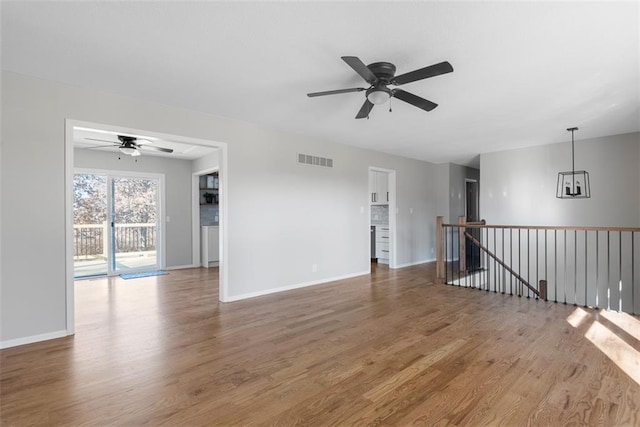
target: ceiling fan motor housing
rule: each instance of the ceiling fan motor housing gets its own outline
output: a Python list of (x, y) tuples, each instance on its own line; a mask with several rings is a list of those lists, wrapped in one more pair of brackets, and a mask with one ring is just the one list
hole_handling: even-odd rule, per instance
[(117, 135), (118, 139), (120, 140), (123, 145), (135, 145), (135, 141), (138, 139), (135, 137), (121, 135)]
[(368, 67), (374, 75), (382, 82), (388, 85), (395, 75), (396, 69), (395, 65), (391, 63), (387, 62), (378, 62), (367, 65), (367, 69)]

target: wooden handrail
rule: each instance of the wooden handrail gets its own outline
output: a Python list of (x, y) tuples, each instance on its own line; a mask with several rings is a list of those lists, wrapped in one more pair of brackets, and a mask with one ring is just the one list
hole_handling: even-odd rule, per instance
[(508, 229), (533, 229), (537, 230), (582, 231), (601, 231), (624, 232), (640, 232), (640, 228), (632, 227), (602, 227), (590, 226), (586, 227), (578, 226), (533, 226), (511, 225), (489, 225), (478, 223), (466, 223), (462, 224), (442, 224), (443, 227), (474, 228), (485, 228)]
[(541, 296), (538, 290), (532, 286), (521, 276), (507, 265), (487, 248), (479, 241), (469, 233), (465, 231), (464, 235), (477, 246), (480, 248), (488, 255), (492, 258), (500, 265), (520, 281), (528, 288), (538, 296)]

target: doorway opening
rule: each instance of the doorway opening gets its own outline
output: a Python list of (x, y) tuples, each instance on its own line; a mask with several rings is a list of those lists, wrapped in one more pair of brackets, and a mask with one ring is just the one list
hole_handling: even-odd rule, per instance
[[(465, 212), (466, 222), (480, 222), (479, 207), (479, 188), (477, 180), (469, 179), (465, 179)], [(478, 271), (481, 267), (481, 256), (480, 249), (467, 238), (465, 246), (465, 260), (468, 272)], [(481, 240), (480, 236), (481, 230), (480, 228), (470, 228), (466, 231), (479, 241)]]
[(220, 183), (220, 177), (218, 167), (202, 170), (193, 173), (193, 200), (194, 204), (193, 211), (193, 253), (194, 257), (193, 264), (200, 265), (205, 268), (220, 266), (220, 252), (219, 248), (220, 238), (220, 199), (219, 195)]
[(161, 209), (164, 198), (164, 176), (155, 174), (135, 175), (131, 173), (124, 175), (116, 172), (83, 170), (77, 169), (74, 174), (73, 183), (73, 213), (74, 279), (156, 270), (163, 268), (161, 255), (164, 251), (162, 244), (163, 227)]
[[(158, 157), (169, 156), (176, 159), (182, 156), (182, 167), (168, 166), (169, 171), (160, 173), (167, 175), (167, 197), (163, 197), (164, 180), (160, 179), (158, 194), (159, 209), (156, 214), (157, 233), (155, 239), (161, 243), (156, 246), (155, 261), (160, 268), (166, 269), (198, 267), (200, 262), (191, 264), (191, 258), (187, 254), (186, 263), (181, 262), (193, 242), (189, 230), (191, 223), (190, 215), (184, 209), (194, 210), (189, 202), (176, 204), (170, 198), (184, 200), (184, 192), (179, 190), (183, 178), (168, 180), (172, 173), (191, 174), (194, 169), (203, 169), (202, 165), (207, 163), (206, 155), (193, 156), (198, 153), (215, 151), (220, 182), (218, 193), (220, 203), (219, 222), (219, 248), (220, 258), (218, 288), (218, 299), (223, 302), (228, 301), (228, 251), (227, 206), (224, 202), (227, 198), (226, 176), (228, 164), (226, 143), (144, 130), (66, 119), (65, 124), (65, 201), (66, 317), (66, 335), (75, 334), (74, 205), (74, 198), (75, 158), (88, 163), (81, 167), (114, 170), (124, 178), (139, 178), (136, 172), (130, 173), (128, 167), (132, 167), (148, 177), (157, 172), (151, 166)], [(118, 135), (129, 135), (145, 141), (140, 154), (133, 154), (120, 148), (120, 144), (113, 144), (109, 141), (119, 139)], [(116, 250), (111, 259), (106, 261), (107, 270), (118, 271), (120, 263), (126, 258), (127, 252)], [(102, 193), (110, 191), (115, 195), (124, 188), (113, 181), (115, 188), (104, 178)], [(105, 244), (117, 248), (117, 231), (111, 234), (107, 231)], [(117, 229), (119, 223), (135, 229), (135, 224), (152, 224), (151, 220), (140, 223), (116, 220), (113, 227)], [(172, 148), (172, 152), (150, 149), (149, 144), (157, 144), (157, 147)], [(170, 260), (162, 249), (170, 245), (174, 248)], [(187, 233), (175, 233), (176, 228), (187, 225)], [(102, 152), (102, 158), (98, 159), (88, 154), (92, 152)], [(153, 269), (150, 264), (142, 266), (130, 266), (130, 268)], [(153, 252), (150, 246), (138, 247), (144, 252)], [(151, 231), (146, 231), (147, 244), (151, 242)], [(163, 232), (163, 223), (170, 225), (167, 234)], [(191, 155), (191, 166), (183, 161)], [(112, 227), (107, 216), (103, 216), (108, 227)], [(106, 252), (107, 257), (112, 248), (107, 248)], [(149, 262), (153, 262), (153, 257), (149, 256)], [(88, 135), (97, 132), (99, 136)], [(199, 163), (194, 159), (203, 159)], [(169, 204), (165, 207), (165, 199)]]
[(391, 269), (396, 267), (395, 240), (396, 212), (395, 206), (396, 202), (395, 192), (396, 178), (395, 171), (387, 169), (374, 167), (369, 167), (369, 174), (370, 234), (370, 258), (372, 263), (388, 265)]

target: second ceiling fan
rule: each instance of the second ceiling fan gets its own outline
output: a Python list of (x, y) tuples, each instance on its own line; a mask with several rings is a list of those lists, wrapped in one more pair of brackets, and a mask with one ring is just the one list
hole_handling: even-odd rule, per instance
[(437, 104), (413, 94), (397, 88), (389, 89), (389, 85), (398, 86), (408, 83), (452, 72), (453, 68), (450, 63), (446, 61), (406, 73), (395, 77), (396, 68), (394, 64), (387, 62), (378, 62), (366, 65), (357, 57), (351, 56), (345, 56), (341, 58), (369, 84), (369, 88), (354, 88), (308, 93), (307, 96), (312, 97), (362, 91), (366, 91), (366, 99), (355, 119), (367, 118), (374, 105), (383, 104), (392, 97), (396, 98), (427, 111), (433, 110)]
[[(166, 153), (173, 153), (174, 149), (165, 148), (152, 145), (152, 141), (146, 139), (134, 137), (133, 136), (117, 135), (117, 137), (120, 143), (108, 140), (92, 138), (84, 138), (87, 140), (97, 141), (110, 143), (112, 145), (119, 148), (122, 153), (132, 156), (141, 156), (140, 149), (146, 149), (158, 151)], [(102, 148), (100, 147), (90, 147), (93, 148)]]

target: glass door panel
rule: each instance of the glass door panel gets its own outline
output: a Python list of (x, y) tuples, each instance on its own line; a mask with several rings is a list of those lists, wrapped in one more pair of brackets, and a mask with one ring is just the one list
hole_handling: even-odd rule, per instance
[(74, 177), (73, 188), (73, 220), (74, 242), (74, 277), (79, 278), (108, 274), (109, 240), (109, 229), (107, 221), (107, 202), (108, 198), (107, 189), (107, 176), (98, 174), (76, 173)]
[(157, 269), (159, 262), (157, 254), (158, 232), (158, 196), (159, 184), (158, 179), (142, 177), (121, 177), (112, 177), (111, 182), (111, 246), (112, 250), (111, 269), (114, 273), (149, 270)]

